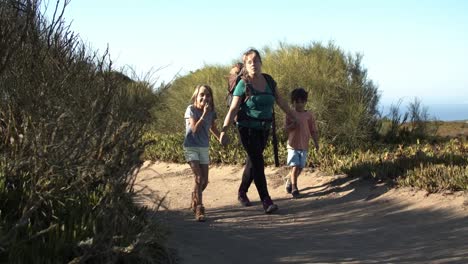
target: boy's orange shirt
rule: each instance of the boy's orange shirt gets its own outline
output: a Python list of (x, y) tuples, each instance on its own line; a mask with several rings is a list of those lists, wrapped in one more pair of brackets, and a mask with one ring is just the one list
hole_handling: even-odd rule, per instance
[[(312, 113), (308, 111), (300, 112), (295, 111), (298, 121), (295, 127), (288, 130), (288, 140), (287, 147), (290, 148), (300, 150), (308, 150), (309, 146), (309, 139), (312, 137), (317, 140), (318, 136), (316, 126), (316, 122), (314, 117)], [(292, 124), (291, 119), (286, 115), (286, 127)]]

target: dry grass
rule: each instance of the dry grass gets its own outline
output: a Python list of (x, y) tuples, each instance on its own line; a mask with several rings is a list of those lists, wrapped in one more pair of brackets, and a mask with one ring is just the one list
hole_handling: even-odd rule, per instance
[(437, 131), (437, 136), (444, 137), (444, 138), (463, 137), (468, 137), (468, 121), (448, 121), (442, 122), (439, 121), (435, 122), (436, 123), (440, 126), (439, 127)]

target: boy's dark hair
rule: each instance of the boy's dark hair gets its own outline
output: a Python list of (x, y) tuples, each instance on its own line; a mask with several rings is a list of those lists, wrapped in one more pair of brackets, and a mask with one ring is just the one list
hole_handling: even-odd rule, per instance
[(301, 100), (306, 102), (308, 98), (308, 92), (303, 88), (295, 88), (291, 93), (291, 103), (297, 102), (297, 101)]

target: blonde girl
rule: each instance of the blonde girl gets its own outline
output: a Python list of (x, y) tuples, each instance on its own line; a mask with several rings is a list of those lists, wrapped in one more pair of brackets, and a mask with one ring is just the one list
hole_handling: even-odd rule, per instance
[(200, 222), (205, 221), (205, 209), (203, 205), (202, 194), (203, 190), (207, 187), (208, 181), (209, 159), (209, 131), (219, 140), (220, 133), (215, 123), (217, 116), (215, 110), (212, 88), (206, 84), (196, 86), (196, 87), (191, 99), (191, 103), (187, 108), (184, 115), (186, 128), (183, 146), (186, 159), (194, 174), (195, 178), (195, 182), (192, 196), (191, 207), (195, 214), (195, 219)]

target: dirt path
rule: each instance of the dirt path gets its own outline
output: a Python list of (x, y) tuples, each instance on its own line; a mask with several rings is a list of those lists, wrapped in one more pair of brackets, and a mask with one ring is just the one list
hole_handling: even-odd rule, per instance
[[(351, 179), (341, 176), (324, 176), (307, 170), (299, 179), (299, 186), (304, 197), (293, 201), (284, 191), (282, 176), (287, 174), (286, 168), (266, 168), (270, 194), (279, 207), (278, 214), (264, 215), (254, 184), (248, 193), (254, 205), (247, 208), (238, 205), (236, 195), (242, 172), (242, 166), (214, 166), (210, 168), (210, 182), (203, 195), (208, 218), (206, 223), (195, 222), (189, 207), (193, 177), (187, 164), (145, 163), (138, 176), (138, 188), (145, 188), (142, 192), (153, 198), (166, 195), (164, 205), (168, 210), (161, 208), (158, 216), (172, 231), (170, 246), (176, 248), (183, 263), (410, 263), (468, 263), (468, 193), (458, 193), (447, 195), (427, 195), (423, 192), (406, 189), (392, 189), (359, 179)], [(141, 201), (151, 205), (151, 200)]]

